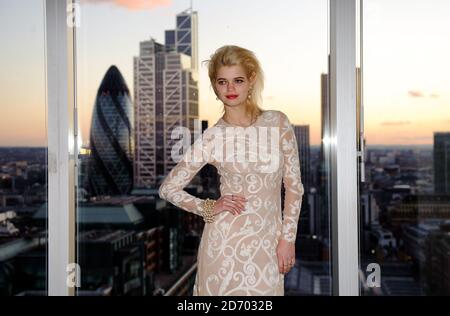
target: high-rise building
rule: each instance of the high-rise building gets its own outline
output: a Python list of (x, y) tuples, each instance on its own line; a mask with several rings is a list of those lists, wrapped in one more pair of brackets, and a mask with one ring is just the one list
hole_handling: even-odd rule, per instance
[[(194, 136), (194, 130), (201, 131), (201, 126), (193, 127), (199, 116), (198, 98), (197, 65), (197, 13), (189, 9), (177, 15), (177, 26), (175, 30), (166, 31), (166, 44), (157, 43), (154, 38), (140, 43), (139, 56), (134, 58), (134, 98), (136, 134), (136, 156), (134, 168), (135, 175), (134, 182), (136, 187), (145, 188), (155, 188), (160, 180), (178, 163), (172, 159), (172, 150), (175, 143), (180, 141), (179, 137), (172, 138), (172, 133), (178, 133), (180, 128), (185, 128)], [(190, 145), (196, 137), (191, 136)]]
[(191, 57), (192, 61), (192, 70), (198, 73), (198, 17), (196, 12), (190, 8), (176, 15), (176, 28), (173, 30), (165, 30), (165, 39), (166, 51), (168, 52), (172, 51), (184, 54)]
[(163, 73), (165, 61), (164, 45), (157, 43), (153, 38), (140, 44), (139, 56), (134, 58), (134, 97), (136, 153), (135, 154), (134, 173), (135, 177), (134, 182), (136, 187), (151, 187), (156, 181), (156, 175), (164, 171), (164, 165), (158, 165), (157, 162), (162, 160), (161, 154), (164, 150), (164, 132), (163, 128), (164, 124), (163, 120), (164, 108), (164, 90)]
[(310, 138), (309, 125), (293, 125), (294, 131), (297, 141), (299, 151), (300, 165), (302, 181), (305, 188), (305, 193), (311, 185), (310, 164)]
[(134, 132), (134, 116), (132, 103), (130, 97), (128, 88), (122, 75), (116, 66), (111, 66), (106, 73), (98, 90), (92, 117), (92, 122), (90, 134), (90, 151), (91, 153), (88, 164), (88, 175), (89, 187), (92, 195), (124, 195), (130, 193), (133, 187)]
[(302, 181), (304, 188), (304, 194), (301, 208), (301, 212), (300, 225), (302, 225), (299, 230), (300, 230), (302, 234), (314, 234), (316, 231), (314, 217), (308, 205), (308, 194), (310, 190), (311, 186), (310, 165), (310, 142), (309, 125), (294, 125), (293, 127), (297, 142), (299, 153), (300, 165), (300, 169)]
[(434, 143), (433, 147), (434, 157), (434, 177), (435, 193), (440, 194), (450, 194), (450, 132), (434, 132)]

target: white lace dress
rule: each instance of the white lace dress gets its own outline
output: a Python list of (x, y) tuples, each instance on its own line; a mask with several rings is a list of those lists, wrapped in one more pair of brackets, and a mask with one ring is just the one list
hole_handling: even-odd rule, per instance
[[(220, 119), (190, 146), (183, 157), (165, 178), (159, 189), (159, 196), (184, 210), (201, 216), (201, 199), (189, 194), (183, 189), (206, 163), (214, 165), (217, 169), (220, 176), (220, 195), (232, 194), (245, 196), (248, 200), (244, 212), (236, 216), (226, 211), (217, 215), (214, 222), (205, 224), (198, 251), (198, 268), (192, 295), (199, 296), (211, 295), (218, 296), (248, 296), (263, 295), (267, 296), (284, 295), (284, 275), (279, 272), (276, 248), (280, 237), (290, 242), (295, 242), (298, 222), (304, 189), (301, 180), (299, 156), (296, 138), (290, 121), (282, 111), (266, 110), (258, 118), (254, 124), (245, 128), (238, 128)], [(283, 182), (285, 189), (284, 209), (282, 213), (281, 206), (281, 186)], [(236, 146), (236, 150), (231, 149)]]

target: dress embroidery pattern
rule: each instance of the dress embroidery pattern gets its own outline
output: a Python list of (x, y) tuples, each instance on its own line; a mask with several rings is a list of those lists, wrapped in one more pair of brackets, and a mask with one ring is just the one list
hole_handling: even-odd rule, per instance
[[(186, 152), (183, 159), (171, 170), (159, 188), (159, 196), (186, 211), (201, 215), (201, 200), (183, 190), (202, 167), (207, 163), (214, 165), (220, 176), (220, 195), (233, 194), (242, 195), (248, 198), (244, 212), (237, 216), (225, 211), (217, 215), (214, 222), (205, 224), (198, 251), (198, 267), (193, 292), (194, 296), (212, 295), (217, 296), (244, 296), (263, 295), (267, 296), (284, 295), (284, 275), (279, 273), (276, 249), (280, 237), (289, 242), (295, 242), (304, 189), (301, 179), (297, 140), (291, 123), (283, 111), (267, 110), (262, 113), (260, 117), (250, 128), (278, 128), (277, 149), (271, 154), (276, 155), (279, 162), (273, 170), (265, 168), (268, 163), (249, 159), (245, 161), (228, 160), (224, 152), (226, 146), (218, 147), (214, 144), (214, 137), (220, 136), (224, 142), (234, 141), (234, 137), (224, 131), (231, 126), (222, 119), (203, 133)], [(285, 187), (284, 210), (281, 210), (281, 184)], [(256, 147), (260, 151), (260, 141)]]

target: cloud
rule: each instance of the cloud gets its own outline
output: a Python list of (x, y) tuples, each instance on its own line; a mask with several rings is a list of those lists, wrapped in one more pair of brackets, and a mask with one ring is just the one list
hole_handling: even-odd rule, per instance
[(409, 96), (414, 97), (424, 97), (424, 94), (420, 91), (415, 90), (415, 91), (413, 90), (409, 90), (411, 91), (408, 91)]
[(157, 7), (168, 6), (172, 4), (172, 0), (82, 0), (86, 3), (101, 4), (113, 4), (119, 6), (124, 7), (131, 10), (152, 9)]
[(408, 121), (388, 121), (384, 122), (381, 122), (380, 125), (387, 126), (397, 126), (408, 125), (411, 123)]
[[(410, 97), (425, 97), (425, 95), (422, 91), (416, 90), (411, 90), (407, 92)], [(440, 97), (438, 93), (430, 93), (428, 96), (431, 98), (438, 98)]]

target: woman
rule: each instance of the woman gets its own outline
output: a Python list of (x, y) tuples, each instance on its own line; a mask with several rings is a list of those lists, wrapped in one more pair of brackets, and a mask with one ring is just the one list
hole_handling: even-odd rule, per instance
[[(242, 295), (284, 295), (284, 276), (295, 265), (295, 244), (297, 227), (304, 190), (301, 180), (298, 150), (295, 134), (287, 117), (283, 112), (274, 110), (262, 110), (258, 105), (263, 87), (263, 72), (253, 52), (237, 46), (224, 46), (217, 50), (209, 61), (208, 70), (211, 83), (218, 100), (224, 103), (224, 115), (190, 146), (183, 158), (171, 171), (160, 186), (159, 193), (160, 197), (185, 210), (204, 217), (205, 224), (198, 252), (198, 268), (192, 295), (212, 295), (217, 296)], [(221, 196), (218, 200), (200, 199), (189, 194), (183, 189), (207, 162), (216, 167), (220, 176), (220, 190)], [(243, 129), (250, 140), (245, 137), (245, 147), (252, 145), (253, 149), (248, 158), (235, 160), (230, 158), (242, 157), (243, 146), (234, 155), (234, 146), (227, 147)], [(267, 161), (258, 161), (265, 146), (261, 141), (262, 135), (270, 128), (272, 145), (269, 156), (272, 168), (267, 168)], [(283, 215), (281, 208), (281, 185), (283, 181), (285, 190)]]

